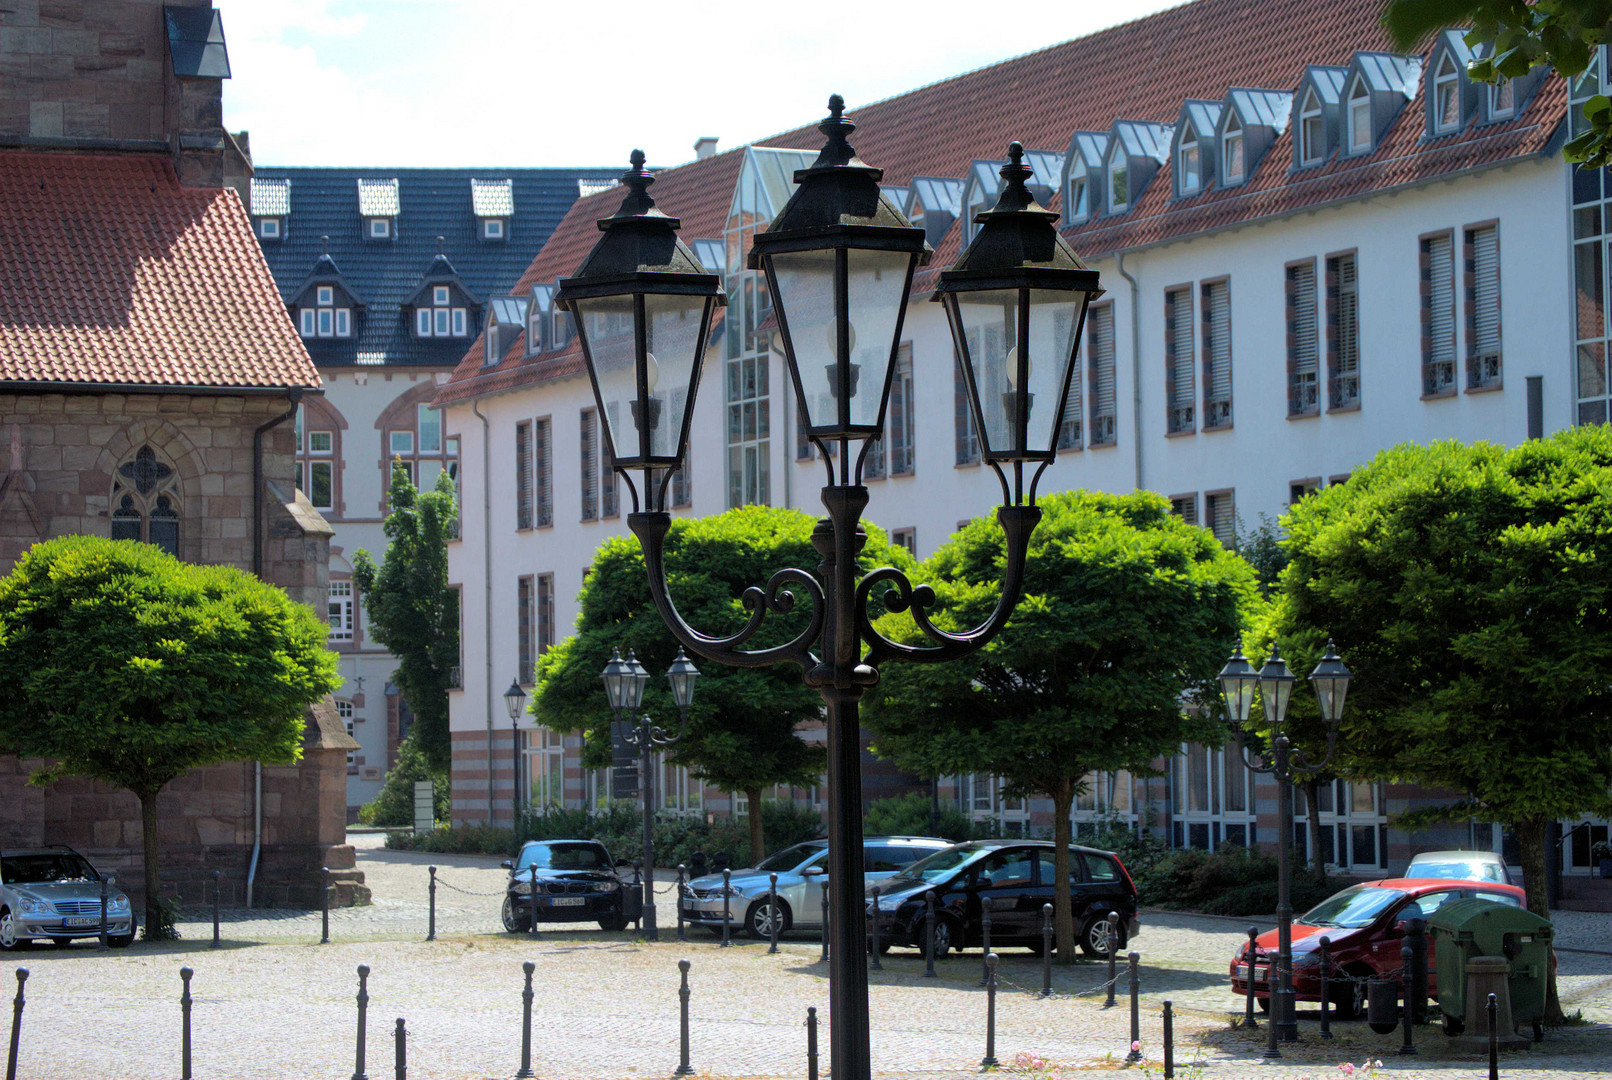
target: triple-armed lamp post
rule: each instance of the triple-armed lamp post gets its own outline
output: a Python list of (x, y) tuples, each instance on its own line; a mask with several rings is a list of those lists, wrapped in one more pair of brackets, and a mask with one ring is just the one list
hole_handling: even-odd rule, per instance
[(648, 714), (641, 712), (644, 690), (650, 675), (630, 649), (624, 661), (615, 649), (601, 676), (606, 688), (607, 699), (617, 718), (626, 728), (623, 741), (639, 750), (639, 792), (642, 803), (642, 907), (641, 930), (647, 941), (659, 940), (654, 901), (654, 847), (653, 752), (674, 746), (684, 734), (699, 672), (680, 649), (667, 675), (681, 720), (678, 732), (673, 733), (654, 724)]
[[(947, 633), (932, 623), (935, 593), (888, 566), (863, 574), (857, 560), (867, 538), (860, 519), (870, 497), (861, 477), (869, 446), (880, 435), (914, 273), (932, 254), (923, 235), (880, 191), (881, 170), (863, 163), (847, 140), (854, 128), (837, 94), (820, 129), (827, 142), (813, 165), (794, 174), (797, 188), (770, 227), (754, 239), (748, 265), (765, 273), (806, 437), (819, 449), (828, 474), (821, 496), (826, 511), (811, 536), (821, 560), (816, 572), (786, 567), (744, 593), (745, 625), (729, 636), (710, 636), (685, 624), (669, 594), (664, 558), (671, 521), (665, 497), (672, 475), (683, 465), (700, 372), (723, 287), (676, 237), (677, 220), (656, 209), (642, 153), (634, 151), (620, 210), (599, 223), (604, 235), (573, 277), (562, 280), (556, 301), (575, 321), (615, 469), (624, 477), (634, 503), (628, 524), (641, 541), (654, 604), (678, 641), (693, 655), (740, 667), (795, 663), (823, 697), (827, 736), (831, 1069), (837, 1080), (868, 1080), (871, 1074), (866, 963), (859, 702), (886, 662), (939, 663), (977, 652), (1000, 630), (1019, 601), (1031, 533), (1042, 514), (1034, 503), (1038, 480), (1052, 461), (1088, 304), (1101, 293), (1097, 274), (1077, 257), (1025, 184), (1034, 175), (1013, 143), (998, 204), (975, 217), (980, 229), (955, 266), (941, 273), (933, 297), (945, 306), (984, 461), (1001, 482), (1006, 561), (996, 610), (966, 633)], [(767, 616), (790, 612), (799, 596), (811, 604), (805, 628), (790, 642), (746, 650)], [(930, 644), (895, 643), (875, 629), (868, 597), (881, 586), (883, 610), (909, 613)], [(952, 366), (936, 357), (935, 379)]]
[[(1272, 1009), (1265, 1058), (1281, 1058), (1278, 1041), (1296, 1042), (1297, 1028), (1292, 973), (1291, 851), (1293, 836), (1292, 780), (1324, 770), (1333, 756), (1337, 730), (1351, 676), (1329, 639), (1326, 652), (1311, 675), (1327, 734), (1327, 749), (1320, 761), (1311, 762), (1302, 749), (1294, 750), (1284, 729), (1287, 710), (1296, 679), (1274, 645), (1269, 658), (1257, 672), (1237, 647), (1218, 677), (1227, 703), (1228, 716), (1235, 731), (1245, 730), (1256, 693), (1261, 697), (1265, 722), (1269, 728), (1271, 750), (1262, 754), (1258, 763), (1247, 760), (1250, 770), (1275, 777), (1278, 789), (1278, 955), (1274, 970), (1268, 970), (1267, 986)], [(1255, 975), (1254, 942), (1250, 939), (1247, 956), (1247, 977), (1251, 986)]]

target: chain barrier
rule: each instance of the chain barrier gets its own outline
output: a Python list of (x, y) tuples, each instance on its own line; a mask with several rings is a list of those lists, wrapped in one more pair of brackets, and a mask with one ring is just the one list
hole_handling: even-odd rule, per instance
[(460, 887), (444, 879), (439, 869), (436, 879), (437, 884), (441, 885), (458, 893), (466, 895), (481, 897), (492, 897), (505, 895), (508, 887), (502, 887), (495, 891), (483, 892)]
[(1126, 977), (1125, 973), (1116, 974), (1115, 978), (1075, 992), (1061, 991), (1054, 991), (1050, 996), (1044, 995), (1040, 987), (1032, 988), (1020, 985), (1002, 975), (999, 967), (995, 977), (998, 983), (1012, 989), (1021, 991), (1043, 999), (1072, 999), (1090, 996), (1106, 992), (1109, 987), (1117, 984)]

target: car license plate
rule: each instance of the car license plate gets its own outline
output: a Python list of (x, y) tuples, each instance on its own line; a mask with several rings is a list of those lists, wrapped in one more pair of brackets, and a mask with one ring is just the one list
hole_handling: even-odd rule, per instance
[(63, 919), (63, 925), (69, 927), (81, 927), (98, 926), (100, 921), (99, 916), (89, 916), (87, 917), (68, 917)]
[(557, 907), (579, 907), (584, 905), (586, 901), (584, 897), (567, 897), (563, 896), (549, 898), (548, 902), (550, 906)]
[[(1254, 976), (1255, 983), (1264, 982), (1268, 979), (1268, 966), (1264, 965), (1259, 965), (1255, 967)], [(1247, 963), (1242, 963), (1238, 965), (1237, 974), (1237, 978), (1245, 980), (1248, 978), (1248, 967)]]

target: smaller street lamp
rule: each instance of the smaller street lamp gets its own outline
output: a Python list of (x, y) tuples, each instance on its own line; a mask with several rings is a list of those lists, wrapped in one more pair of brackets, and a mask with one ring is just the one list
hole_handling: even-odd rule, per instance
[(641, 928), (646, 940), (659, 940), (654, 904), (654, 861), (653, 830), (654, 824), (652, 752), (677, 744), (685, 731), (695, 686), (700, 674), (680, 648), (667, 674), (681, 721), (675, 734), (654, 724), (648, 714), (640, 712), (649, 674), (630, 649), (624, 660), (615, 649), (601, 674), (608, 701), (619, 722), (631, 724), (623, 736), (624, 741), (639, 750), (643, 863)]
[[(512, 827), (518, 827), (521, 799), (521, 754), (519, 726), (519, 717), (523, 711), (526, 694), (516, 677), (503, 696), (511, 723), (512, 735)], [(492, 778), (489, 774), (489, 805), (491, 805)]]

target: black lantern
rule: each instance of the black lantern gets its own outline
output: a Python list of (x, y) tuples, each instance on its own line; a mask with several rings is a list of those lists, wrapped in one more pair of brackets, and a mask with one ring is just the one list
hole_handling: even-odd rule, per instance
[(1279, 729), (1284, 721), (1290, 698), (1296, 679), (1280, 656), (1277, 646), (1273, 643), (1271, 654), (1259, 671), (1258, 677), (1262, 701), (1266, 712), (1266, 721), (1275, 729)]
[(614, 650), (601, 676), (606, 688), (607, 700), (611, 708), (619, 713), (635, 712), (640, 708), (649, 675), (630, 649), (625, 660), (620, 657), (619, 650)]
[(1218, 676), (1226, 703), (1229, 719), (1233, 726), (1240, 728), (1248, 722), (1252, 705), (1259, 683), (1259, 675), (1242, 653), (1239, 645), (1235, 650)]
[[(654, 177), (645, 169), (643, 152), (632, 151), (632, 167), (622, 178), (629, 191), (616, 214), (597, 223), (605, 234), (572, 277), (562, 279), (554, 302), (573, 316), (615, 469), (645, 468), (647, 487), (653, 470), (662, 470), (662, 486), (684, 459), (692, 411), (714, 307), (726, 302), (719, 277), (708, 272), (675, 234), (680, 221), (659, 211), (647, 190)], [(656, 491), (647, 490), (645, 497), (651, 509), (661, 504)]]
[(846, 139), (857, 125), (843, 115), (844, 101), (836, 94), (829, 99), (830, 116), (818, 126), (828, 141), (813, 165), (794, 174), (798, 187), (766, 231), (754, 237), (748, 265), (765, 272), (774, 303), (788, 368), (804, 415), (805, 435), (817, 440), (867, 439), (880, 433), (913, 273), (932, 253), (924, 236), (880, 191), (881, 170), (863, 163)]
[(680, 647), (677, 655), (666, 675), (671, 685), (674, 705), (681, 710), (686, 710), (691, 706), (696, 682), (701, 675)]
[(1329, 638), (1325, 654), (1309, 677), (1316, 688), (1323, 720), (1330, 725), (1338, 723), (1341, 718), (1345, 697), (1352, 674), (1337, 655), (1333, 641)]
[(1026, 185), (1034, 171), (1023, 162), (1023, 145), (1014, 141), (1000, 175), (1005, 182), (996, 206), (975, 216), (979, 231), (953, 267), (941, 273), (933, 300), (945, 304), (986, 462), (1053, 461), (1088, 304), (1102, 294), (1096, 273), (1081, 260), (1056, 230), (1057, 215), (1039, 205)]
[(525, 692), (517, 680), (513, 680), (510, 686), (503, 696), (505, 701), (508, 714), (512, 722), (517, 720), (522, 710), (526, 696)]

